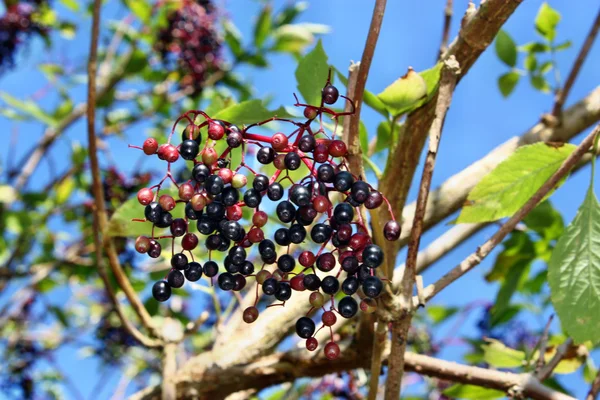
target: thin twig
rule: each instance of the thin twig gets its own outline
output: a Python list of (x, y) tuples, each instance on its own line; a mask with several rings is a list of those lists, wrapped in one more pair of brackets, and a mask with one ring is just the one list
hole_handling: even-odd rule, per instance
[(596, 400), (600, 391), (600, 368), (594, 380), (586, 397), (586, 400)]
[[(425, 298), (428, 301), (446, 287), (464, 275), (481, 262), (516, 226), (549, 192), (555, 188), (557, 183), (572, 170), (572, 169), (587, 152), (591, 148), (594, 138), (600, 131), (600, 125), (598, 125), (581, 143), (573, 153), (565, 160), (561, 166), (540, 188), (525, 204), (517, 213), (501, 226), (499, 230), (488, 240), (458, 265), (433, 284), (425, 287)], [(418, 299), (414, 298), (412, 304), (418, 304)]]
[(558, 118), (560, 115), (564, 104), (579, 73), (581, 68), (591, 49), (595, 39), (600, 29), (600, 8), (598, 13), (582, 47), (579, 52), (576, 60), (573, 65), (563, 88), (559, 90), (556, 96), (555, 103), (552, 112), (552, 116)]
[(435, 117), (429, 132), (429, 148), (426, 158), (417, 199), (417, 205), (412, 227), (405, 269), (401, 284), (400, 303), (403, 309), (401, 316), (392, 322), (392, 347), (385, 392), (385, 400), (399, 399), (402, 378), (404, 370), (404, 354), (406, 350), (407, 336), (411, 323), (413, 310), (412, 297), (415, 280), (420, 240), (423, 232), (423, 222), (434, 169), (446, 114), (449, 108), (459, 72), (459, 66), (455, 58), (451, 57), (446, 61), (442, 70), (438, 98), (435, 109)]
[(443, 54), (447, 51), (448, 45), (450, 28), (452, 19), (453, 11), (453, 0), (447, 0), (446, 5), (444, 11), (444, 23), (441, 42), (440, 47), (437, 58), (438, 60), (442, 58)]
[[(93, 14), (88, 73), (87, 122), (89, 154), (93, 182), (92, 187), (95, 199), (94, 222), (94, 238), (96, 258), (99, 273), (105, 285), (107, 292), (113, 303), (125, 328), (129, 330), (137, 339), (147, 343), (155, 343), (150, 339), (145, 337), (130, 324), (122, 311), (118, 302), (109, 285), (109, 281), (104, 267), (102, 253), (102, 241), (101, 234), (105, 232), (107, 221), (106, 209), (104, 201), (104, 196), (97, 153), (97, 147), (95, 129), (96, 87), (97, 61), (97, 51), (99, 31), (101, 0), (94, 0), (93, 7)], [(121, 267), (115, 250), (111, 240), (106, 240), (106, 249), (114, 275), (143, 323), (152, 333), (156, 333), (152, 328), (151, 317), (135, 293)]]
[(540, 338), (539, 343), (539, 356), (536, 364), (535, 373), (536, 375), (539, 374), (545, 363), (545, 355), (547, 347), (549, 332), (554, 315), (553, 313), (549, 318), (546, 324), (543, 332)]
[(554, 356), (536, 375), (539, 381), (542, 382), (547, 379), (562, 360), (570, 348), (573, 342), (571, 338), (569, 338), (558, 347)]

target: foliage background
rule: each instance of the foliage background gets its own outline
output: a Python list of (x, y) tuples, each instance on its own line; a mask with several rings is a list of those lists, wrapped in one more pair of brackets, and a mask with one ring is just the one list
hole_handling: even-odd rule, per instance
[[(446, 125), (433, 186), (466, 167), (499, 144), (531, 127), (551, 107), (553, 99), (521, 81), (508, 101), (500, 93), (494, 81), (507, 70), (489, 47), (456, 91)], [(370, 91), (378, 93), (403, 73), (409, 65), (419, 71), (433, 66), (441, 35), (444, 0), (429, 0), (425, 2), (390, 1), (388, 7), (367, 86)], [(64, 101), (39, 69), (41, 64), (56, 63), (68, 68), (79, 82), (67, 91), (74, 104), (85, 100), (84, 74), (89, 42), (90, 16), (74, 13), (57, 0), (55, 5), (59, 18), (73, 21), (77, 26), (75, 38), (68, 40), (53, 32), (51, 49), (47, 49), (40, 40), (33, 40), (17, 58), (17, 68), (0, 76), (0, 90), (20, 99), (33, 99), (42, 109), (51, 110)], [(39, 374), (55, 369), (68, 378), (67, 382), (59, 379), (55, 387), (67, 398), (98, 398), (109, 398), (119, 383), (120, 373), (131, 367), (131, 360), (140, 360), (139, 354), (126, 355), (127, 362), (117, 368), (106, 366), (100, 357), (88, 354), (96, 339), (92, 329), (87, 329), (73, 342), (54, 352), (51, 363), (45, 359), (35, 365)], [(322, 36), (323, 45), (331, 63), (343, 72), (349, 61), (359, 59), (368, 28), (371, 6), (359, 0), (332, 0), (328, 1), (310, 1), (308, 10), (299, 16), (297, 21), (329, 25), (331, 32)], [(272, 99), (272, 107), (293, 103), (292, 93), (297, 90), (294, 74), (297, 62), (291, 54), (268, 54), (268, 68), (241, 65), (235, 70), (253, 89), (253, 96)], [(598, 2), (590, 0), (554, 0), (549, 3), (561, 12), (563, 18), (558, 28), (559, 38), (572, 40), (574, 46), (558, 54), (558, 64), (565, 75), (589, 28)], [(469, 304), (494, 302), (498, 284), (485, 283), (484, 277), (494, 263), (494, 257), (488, 257), (480, 267), (446, 290), (435, 300), (435, 304), (463, 308)], [(86, 144), (85, 122), (82, 118), (58, 140), (32, 177), (27, 187), (28, 191), (39, 191), (59, 173), (70, 167), (70, 156), (74, 146)], [(38, 122), (17, 122), (0, 116), (0, 134), (5, 144), (0, 158), (3, 182), (9, 182), (7, 164), (26, 157), (44, 129)], [(127, 176), (139, 171), (138, 153), (126, 147), (128, 143), (140, 144), (156, 120), (169, 117), (155, 116), (105, 140), (112, 156), (100, 158), (103, 166), (114, 165)], [(477, 325), (483, 314), (481, 306), (468, 313), (463, 323), (455, 331), (456, 316), (433, 328), (432, 336), (438, 339), (448, 337), (459, 339), (443, 347), (438, 355), (444, 359), (459, 360), (472, 349), (459, 338), (480, 337)], [(65, 310), (70, 320), (89, 312), (81, 298), (85, 293), (79, 283), (63, 271), (60, 277), (51, 277), (58, 285), (45, 294), (45, 300), (34, 305), (39, 313), (51, 305)], [(568, 224), (584, 196), (589, 171), (574, 174), (552, 198), (552, 202)], [(254, 23), (263, 5), (262, 1), (229, 0), (218, 3), (239, 29), (246, 43), (252, 40)], [(54, 249), (60, 252), (64, 245), (81, 234), (79, 223), (65, 221), (62, 206), (57, 206), (58, 212), (45, 223), (36, 216), (29, 222), (34, 229), (45, 228), (55, 236)], [(536, 39), (533, 22), (541, 1), (525, 1), (504, 28), (520, 44)], [(583, 97), (600, 82), (600, 71), (593, 61), (600, 53), (597, 42), (571, 93), (570, 101)], [(492, 232), (494, 228), (487, 228), (473, 236), (423, 275), (426, 283), (440, 270), (457, 263)], [(129, 12), (119, 1), (109, 0), (103, 6), (102, 44), (106, 44), (109, 38), (107, 27), (111, 20), (122, 19)], [(541, 314), (525, 312), (516, 317), (533, 333), (542, 329), (551, 311), (547, 309)], [(559, 380), (579, 399), (588, 391), (580, 369), (577, 373)], [(187, 288), (190, 313), (196, 315), (210, 303), (205, 294)], [(12, 281), (0, 295), (2, 307), (27, 283), (27, 279)], [(367, 107), (361, 114), (370, 136), (374, 137), (380, 117)], [(77, 185), (65, 205), (80, 203), (90, 197), (86, 187)], [(425, 233), (422, 247), (447, 229), (444, 223)], [(425, 384), (417, 381), (408, 391), (415, 394), (424, 392)], [(459, 16), (466, 7), (466, 1), (455, 1), (455, 15)], [(146, 85), (133, 78), (123, 86), (135, 89)], [(56, 325), (57, 313), (35, 329)], [(455, 35), (459, 27), (460, 17), (454, 17), (450, 37)], [(141, 170), (157, 170), (159, 166), (151, 162), (142, 165)], [(291, 2), (273, 1), (275, 11)], [(139, 382), (131, 382), (126, 393), (134, 393)], [(141, 291), (145, 299), (149, 295), (149, 283)], [(560, 331), (559, 321), (555, 318), (552, 331)], [(408, 201), (414, 200), (417, 191), (414, 186)], [(11, 398), (13, 393), (5, 391), (0, 397)], [(544, 263), (536, 263), (535, 268), (544, 269)], [(525, 298), (517, 296), (513, 301), (517, 303)], [(232, 59), (227, 50), (224, 59)], [(8, 372), (0, 367), (0, 376)], [(154, 379), (143, 374), (140, 379)], [(597, 365), (600, 355), (594, 353)]]

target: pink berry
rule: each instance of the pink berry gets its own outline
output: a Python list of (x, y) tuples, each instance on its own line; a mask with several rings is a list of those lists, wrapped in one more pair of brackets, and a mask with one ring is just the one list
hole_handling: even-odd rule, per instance
[(191, 200), (194, 195), (194, 186), (189, 183), (185, 183), (179, 186), (179, 198), (182, 200), (187, 202), (187, 201)]
[(210, 121), (208, 127), (208, 135), (211, 139), (215, 140), (219, 140), (224, 136), (225, 132), (225, 131), (222, 125), (216, 122), (212, 121)]
[(161, 207), (166, 211), (170, 211), (174, 209), (176, 205), (176, 203), (172, 196), (168, 195), (165, 194), (160, 196), (158, 201)]
[(288, 145), (288, 139), (286, 135), (283, 133), (279, 132), (275, 134), (274, 134), (271, 140), (271, 144), (274, 150), (279, 151), (281, 151), (285, 149)]
[(147, 188), (143, 188), (138, 191), (137, 198), (140, 204), (144, 205), (148, 205), (149, 204), (153, 201), (154, 197), (154, 195), (151, 189)]

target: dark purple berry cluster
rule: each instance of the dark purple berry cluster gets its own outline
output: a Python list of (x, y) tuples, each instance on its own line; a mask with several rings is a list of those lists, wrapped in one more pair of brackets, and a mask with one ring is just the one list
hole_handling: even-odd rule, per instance
[(47, 28), (40, 25), (33, 20), (34, 13), (41, 5), (47, 2), (38, 0), (36, 1), (20, 1), (13, 5), (7, 7), (5, 14), (0, 17), (0, 73), (9, 68), (14, 67), (14, 60), (17, 49), (24, 43), (27, 38), (35, 34), (43, 36), (47, 36)]
[(221, 69), (221, 63), (220, 52), (221, 44), (215, 27), (216, 21), (214, 5), (209, 0), (182, 0), (178, 9), (173, 11), (168, 17), (168, 26), (159, 31), (155, 47), (165, 62), (176, 64), (183, 75), (179, 80), (181, 88), (191, 87), (198, 94), (202, 89), (204, 82), (209, 75)]
[[(225, 121), (215, 120), (202, 111), (188, 111), (176, 122), (187, 121), (179, 147), (170, 143), (175, 125), (167, 144), (161, 144), (149, 137), (139, 149), (150, 155), (156, 155), (168, 163), (167, 173), (160, 184), (138, 191), (138, 200), (145, 208), (145, 221), (153, 222), (152, 235), (138, 237), (135, 246), (138, 251), (156, 259), (162, 251), (158, 238), (168, 238), (180, 241), (183, 251), (171, 254), (171, 269), (165, 279), (154, 284), (152, 294), (159, 301), (167, 301), (173, 288), (180, 288), (185, 280), (196, 281), (204, 275), (224, 291), (241, 291), (249, 278), (254, 278), (265, 296), (275, 298), (282, 306), (297, 291), (310, 291), (310, 311), (296, 322), (296, 331), (311, 351), (317, 349), (316, 324), (310, 316), (312, 311), (322, 310), (322, 327), (331, 327), (339, 316), (350, 319), (360, 310), (369, 313), (374, 311), (385, 284), (375, 272), (385, 259), (382, 249), (373, 243), (360, 209), (374, 209), (384, 205), (391, 209), (385, 197), (365, 181), (349, 172), (347, 165), (347, 148), (345, 142), (328, 136), (320, 121), (325, 114), (337, 121), (338, 117), (352, 113), (338, 113), (326, 106), (336, 102), (341, 95), (328, 81), (323, 90), (321, 106), (312, 106), (296, 102), (296, 106), (304, 108), (305, 122), (300, 122), (276, 117), (241, 128)], [(181, 158), (192, 162), (190, 181), (178, 184), (171, 173), (171, 164)], [(273, 120), (294, 126), (289, 134), (280, 132), (268, 137), (251, 132)], [(393, 219), (381, 227), (387, 240), (398, 240), (401, 226)], [(268, 166), (273, 173), (268, 175), (255, 171), (246, 161), (249, 146), (255, 150), (256, 164)], [(257, 289), (254, 305), (243, 311), (243, 319), (250, 324), (259, 317)], [(195, 260), (192, 252), (199, 244), (199, 235), (191, 230), (195, 226), (209, 257), (201, 263)], [(177, 199), (167, 194), (160, 195), (161, 186), (169, 178), (178, 188)], [(332, 340), (324, 346), (326, 357), (333, 359), (339, 355), (339, 346)], [(272, 232), (264, 232), (270, 217), (281, 225)], [(185, 208), (185, 218), (173, 218), (172, 211), (179, 206)], [(241, 151), (241, 162), (235, 166), (231, 165), (233, 151)], [(170, 235), (155, 237), (155, 228), (170, 228)], [(225, 256), (221, 266), (214, 260), (214, 252), (221, 252)], [(215, 148), (224, 140), (226, 145), (220, 155)], [(244, 209), (252, 209), (252, 218), (244, 217)], [(337, 303), (334, 298), (340, 292), (344, 293)], [(254, 178), (250, 184), (243, 172)]]

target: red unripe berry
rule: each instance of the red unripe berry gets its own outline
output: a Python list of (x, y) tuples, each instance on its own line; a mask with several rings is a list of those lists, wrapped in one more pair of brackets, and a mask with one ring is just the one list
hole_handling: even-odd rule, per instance
[(304, 113), (305, 118), (309, 119), (313, 119), (317, 117), (317, 108), (310, 106), (305, 107), (303, 114)]
[(264, 240), (264, 234), (262, 230), (263, 229), (257, 228), (256, 227), (249, 230), (248, 235), (248, 240), (252, 243), (258, 243)]
[(243, 321), (249, 324), (255, 322), (259, 315), (259, 312), (257, 308), (253, 306), (246, 308), (243, 313)]
[(281, 151), (285, 149), (288, 145), (288, 139), (286, 135), (283, 133), (279, 132), (275, 134), (274, 134), (271, 140), (271, 145), (273, 149), (277, 151)]
[(298, 291), (303, 291), (305, 290), (304, 281), (304, 274), (300, 274), (293, 277), (290, 281), (290, 285), (293, 290)]
[(158, 201), (161, 207), (166, 211), (170, 211), (174, 209), (176, 205), (176, 203), (172, 196), (166, 194), (159, 196), (159, 201)]
[(198, 193), (196, 195), (195, 193), (191, 199), (192, 208), (196, 211), (200, 211), (205, 207), (207, 203), (207, 199), (202, 194)]
[(195, 234), (191, 233), (187, 233), (187, 234), (183, 236), (181, 244), (184, 250), (186, 250), (190, 251), (196, 248), (198, 244), (198, 238)]
[(235, 204), (235, 205), (231, 206), (226, 209), (227, 218), (232, 221), (237, 221), (241, 219), (243, 215), (243, 213), (242, 209), (239, 205)]
[(221, 178), (225, 184), (228, 184), (232, 182), (233, 175), (233, 171), (231, 169), (227, 168), (223, 168), (218, 171), (219, 178), (220, 176)]
[(312, 337), (306, 340), (306, 346), (307, 350), (312, 351), (316, 350), (318, 346), (318, 341), (316, 338)]
[(241, 174), (234, 174), (232, 178), (232, 179), (231, 183), (234, 188), (239, 189), (243, 187), (247, 184), (247, 178), (245, 175)]
[(322, 321), (325, 326), (332, 326), (336, 323), (337, 319), (336, 314), (332, 311), (325, 311), (322, 315)]
[(156, 139), (152, 138), (148, 138), (144, 141), (143, 146), (143, 152), (147, 155), (151, 155), (156, 153), (158, 149), (158, 143)]
[(252, 222), (255, 226), (260, 228), (261, 227), (265, 226), (268, 221), (268, 214), (263, 211), (256, 211), (253, 216), (252, 218)]
[(304, 251), (300, 254), (299, 258), (299, 262), (302, 266), (307, 267), (312, 266), (315, 262), (316, 258), (313, 252), (309, 251)]
[(164, 149), (164, 155), (163, 153), (164, 160), (165, 160), (170, 163), (172, 163), (176, 162), (179, 158), (179, 153), (176, 147), (170, 144), (167, 144)]
[(215, 149), (211, 147), (208, 147), (202, 151), (202, 159), (203, 163), (207, 165), (211, 165), (215, 163), (218, 159), (218, 155)]
[(148, 237), (144, 236), (139, 236), (136, 240), (135, 244), (135, 248), (137, 252), (144, 254), (145, 253), (149, 250), (150, 246), (150, 240)]
[(225, 132), (224, 127), (220, 124), (216, 122), (209, 122), (208, 129), (208, 135), (211, 139), (215, 140), (219, 140), (224, 136)]
[(327, 272), (332, 270), (336, 265), (336, 261), (335, 256), (331, 253), (322, 253), (317, 260), (317, 268), (322, 271)]
[(273, 162), (274, 167), (279, 170), (284, 170), (286, 169), (285, 162), (285, 154), (280, 154), (276, 156)]
[(154, 195), (151, 189), (147, 188), (143, 188), (139, 190), (137, 194), (137, 198), (140, 204), (144, 205), (148, 205), (149, 204), (153, 201), (154, 197)]
[(349, 240), (352, 234), (352, 227), (351, 225), (346, 223), (339, 226), (338, 229), (337, 233), (338, 237), (339, 240), (344, 241)]
[(185, 184), (180, 185), (178, 193), (180, 199), (187, 202), (187, 201), (191, 200), (194, 195), (194, 187), (192, 184), (188, 183), (183, 183)]
[(322, 213), (326, 212), (331, 206), (331, 204), (329, 200), (326, 196), (321, 195), (317, 195), (312, 201), (313, 207), (317, 212)]
[(334, 140), (328, 145), (329, 154), (335, 157), (339, 157), (343, 156), (347, 154), (347, 147), (345, 143), (343, 141), (339, 140)]
[(338, 345), (334, 342), (330, 342), (325, 345), (324, 351), (326, 358), (330, 360), (334, 360), (338, 358), (340, 353), (340, 350)]
[(367, 245), (371, 243), (370, 237), (366, 234), (362, 232), (357, 232), (351, 236), (349, 246), (354, 250), (361, 250)]
[(167, 144), (163, 144), (161, 145), (160, 145), (157, 151), (157, 154), (160, 160), (165, 160), (165, 152), (169, 145)]
[(267, 270), (260, 270), (256, 275), (256, 282), (259, 284), (263, 284), (265, 280), (271, 277), (271, 272), (270, 272)]
[(314, 148), (313, 155), (316, 162), (322, 163), (326, 162), (329, 157), (329, 153), (328, 148), (325, 144), (321, 143)]

